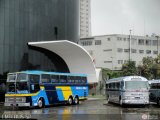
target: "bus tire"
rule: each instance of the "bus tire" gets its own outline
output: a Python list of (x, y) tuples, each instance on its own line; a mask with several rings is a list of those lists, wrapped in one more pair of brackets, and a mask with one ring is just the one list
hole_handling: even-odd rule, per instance
[(123, 106), (123, 102), (120, 96), (119, 101), (120, 106)]
[(74, 99), (74, 104), (77, 105), (79, 104), (79, 99), (77, 95)]
[(40, 108), (44, 107), (44, 102), (43, 98), (40, 98), (38, 101), (37, 106), (38, 104), (38, 108)]
[(70, 96), (68, 99), (68, 104), (71, 105), (73, 104), (73, 98)]
[(157, 98), (157, 105), (160, 106), (160, 98)]
[(110, 101), (109, 95), (107, 95), (107, 99), (106, 97), (107, 101), (108, 104)]

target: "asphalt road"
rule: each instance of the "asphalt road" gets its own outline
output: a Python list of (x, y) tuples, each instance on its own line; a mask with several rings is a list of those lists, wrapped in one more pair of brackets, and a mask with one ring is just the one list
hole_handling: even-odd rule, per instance
[(105, 101), (106, 100), (96, 99), (91, 99), (81, 103), (78, 105), (67, 106), (63, 105), (49, 107), (41, 109), (7, 109), (2, 107), (4, 106), (0, 106), (0, 113), (2, 118), (34, 118), (40, 120), (149, 120), (159, 120), (160, 118), (160, 107), (158, 107), (155, 105), (145, 106), (147, 107), (139, 106), (128, 106), (122, 107), (118, 105), (109, 103), (110, 104), (106, 104)]

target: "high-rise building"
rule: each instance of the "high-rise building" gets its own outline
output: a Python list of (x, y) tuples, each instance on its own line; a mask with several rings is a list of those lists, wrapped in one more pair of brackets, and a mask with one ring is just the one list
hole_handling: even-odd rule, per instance
[(49, 51), (44, 49), (27, 46), (27, 42), (43, 41), (58, 40), (69, 40), (75, 42), (77, 42), (79, 38), (79, 0), (0, 0), (0, 76), (7, 72), (13, 72), (21, 70), (29, 70), (34, 69), (42, 70), (68, 72), (68, 68), (63, 59), (62, 59), (57, 55)]
[(89, 0), (80, 0), (80, 36), (81, 38), (91, 36), (91, 1)]

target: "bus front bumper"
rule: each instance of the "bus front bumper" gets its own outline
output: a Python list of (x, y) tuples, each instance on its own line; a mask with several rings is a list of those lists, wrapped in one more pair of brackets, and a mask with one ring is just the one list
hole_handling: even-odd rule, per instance
[(12, 106), (19, 107), (30, 107), (30, 103), (4, 103), (4, 106), (8, 107)]
[(123, 104), (136, 104), (134, 105), (138, 104), (141, 105), (139, 104), (146, 105), (144, 104), (149, 104), (149, 101), (147, 100), (123, 100)]

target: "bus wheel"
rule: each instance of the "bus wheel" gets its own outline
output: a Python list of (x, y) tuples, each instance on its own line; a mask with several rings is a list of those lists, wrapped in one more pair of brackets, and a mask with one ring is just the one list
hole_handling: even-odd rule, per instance
[(107, 98), (107, 103), (109, 103), (110, 102), (109, 97), (109, 95), (107, 95), (107, 96), (106, 100)]
[(120, 96), (119, 103), (122, 107), (123, 106), (123, 102)]
[(160, 98), (158, 98), (157, 101), (157, 105), (159, 105), (160, 107)]
[(69, 97), (68, 102), (69, 105), (72, 105), (73, 104), (73, 100), (72, 97)]
[(74, 103), (75, 105), (79, 104), (79, 99), (77, 95), (74, 99)]
[(42, 99), (41, 97), (38, 101), (38, 107), (41, 108), (42, 108), (44, 104)]

